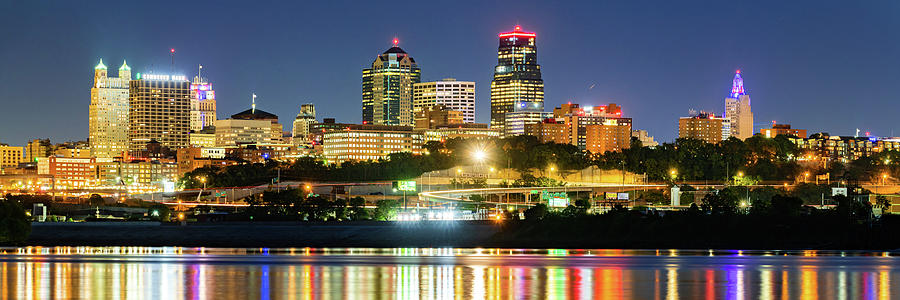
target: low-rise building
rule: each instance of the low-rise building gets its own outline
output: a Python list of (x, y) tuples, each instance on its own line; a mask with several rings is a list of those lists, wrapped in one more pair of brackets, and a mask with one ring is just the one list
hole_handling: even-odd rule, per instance
[(422, 134), (423, 142), (436, 141), (443, 141), (454, 138), (473, 139), (484, 139), (497, 138), (500, 136), (500, 132), (495, 129), (488, 128), (488, 124), (472, 123), (465, 123), (463, 124), (456, 124), (444, 126), (439, 126), (432, 129), (427, 129), (417, 130)]
[(356, 160), (375, 160), (386, 158), (392, 153), (409, 152), (416, 154), (421, 153), (423, 142), (423, 134), (407, 126), (369, 125), (348, 125), (345, 129), (325, 131), (323, 140), (325, 160), (329, 163), (339, 163)]
[(67, 158), (51, 156), (52, 157), (37, 158), (37, 165), (38, 175), (49, 175), (53, 177), (53, 186), (50, 188), (61, 189), (83, 189), (95, 187), (98, 182), (98, 175), (95, 158)]
[(659, 145), (659, 143), (655, 141), (654, 137), (650, 136), (648, 132), (645, 130), (634, 130), (633, 128), (632, 133), (632, 137), (638, 139), (643, 147), (655, 147)]
[(550, 142), (562, 144), (567, 144), (570, 142), (568, 126), (564, 121), (553, 118), (549, 118), (541, 121), (525, 125), (525, 134), (535, 136), (542, 142), (545, 143)]
[(177, 173), (181, 175), (199, 168), (216, 165), (219, 166), (224, 166), (236, 164), (236, 161), (226, 159), (226, 148), (202, 147), (190, 147), (190, 148), (177, 149), (176, 159), (177, 163)]
[(525, 124), (532, 124), (543, 121), (544, 119), (552, 117), (552, 112), (544, 112), (543, 102), (519, 102), (514, 105), (513, 111), (505, 112), (503, 137), (512, 136), (525, 134)]
[(21, 147), (10, 146), (6, 144), (0, 144), (0, 175), (5, 171), (2, 170), (9, 169), (13, 169), (17, 167), (19, 163), (23, 162), (23, 148)]
[(415, 113), (415, 129), (433, 129), (439, 127), (444, 127), (456, 124), (463, 124), (463, 112), (452, 110), (443, 105), (435, 105), (427, 107), (423, 107)]
[(632, 118), (606, 118), (603, 124), (597, 125), (590, 125), (586, 126), (586, 150), (592, 153), (601, 154), (610, 151), (614, 152), (629, 148), (631, 143)]
[(772, 128), (764, 128), (760, 130), (760, 134), (768, 138), (773, 138), (779, 135), (791, 135), (796, 136), (800, 138), (807, 138), (807, 130), (803, 129), (792, 129), (790, 124), (777, 124), (773, 122)]

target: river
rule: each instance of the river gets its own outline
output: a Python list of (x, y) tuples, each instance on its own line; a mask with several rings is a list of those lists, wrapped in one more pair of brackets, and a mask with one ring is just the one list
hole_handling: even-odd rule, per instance
[(324, 248), (250, 249), (155, 247), (27, 247), (23, 248), (0, 248), (0, 299), (164, 299), (168, 298), (209, 299), (469, 299), (491, 298), (512, 299), (676, 299), (884, 299), (900, 294), (900, 252), (787, 251), (629, 250), (548, 249), (544, 250), (447, 248)]

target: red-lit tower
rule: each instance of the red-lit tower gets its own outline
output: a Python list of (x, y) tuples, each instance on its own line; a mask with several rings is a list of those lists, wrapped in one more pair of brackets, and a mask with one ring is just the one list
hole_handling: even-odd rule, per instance
[(541, 76), (540, 66), (537, 62), (536, 37), (535, 33), (522, 31), (521, 27), (517, 25), (512, 32), (499, 33), (498, 64), (495, 68), (493, 80), (491, 84), (491, 127), (503, 130), (505, 123), (505, 113), (513, 112), (516, 103), (539, 103), (542, 107), (544, 99), (543, 82)]

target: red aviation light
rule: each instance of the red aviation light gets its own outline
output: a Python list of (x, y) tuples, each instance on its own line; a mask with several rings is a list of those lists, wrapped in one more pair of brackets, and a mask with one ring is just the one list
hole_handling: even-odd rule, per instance
[(393, 41), (392, 40), (394, 46), (398, 46), (399, 42), (399, 39), (398, 38), (394, 38)]
[(170, 53), (175, 53), (175, 49), (173, 48), (171, 48), (170, 51)]

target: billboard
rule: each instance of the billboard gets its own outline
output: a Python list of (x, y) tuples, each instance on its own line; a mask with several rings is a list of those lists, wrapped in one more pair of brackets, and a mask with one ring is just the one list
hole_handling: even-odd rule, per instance
[(548, 207), (567, 207), (569, 204), (569, 200), (567, 194), (564, 192), (549, 192), (543, 191), (541, 194), (541, 200), (547, 202)]
[(416, 181), (395, 181), (394, 184), (394, 188), (395, 188), (399, 191), (410, 191), (415, 192), (417, 189), (416, 185)]

